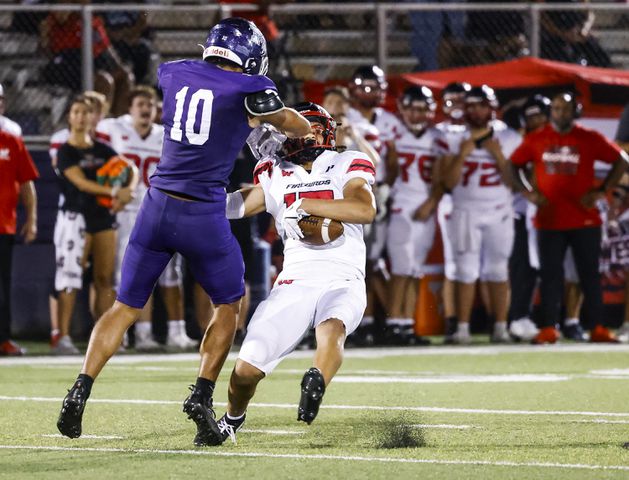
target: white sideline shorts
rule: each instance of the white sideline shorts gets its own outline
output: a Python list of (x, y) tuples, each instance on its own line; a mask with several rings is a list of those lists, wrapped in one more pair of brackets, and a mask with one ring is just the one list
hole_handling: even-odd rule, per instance
[(513, 214), (511, 205), (507, 203), (499, 205), (488, 205), (483, 208), (474, 208), (467, 209), (454, 207), (448, 225), (448, 234), (452, 242), (456, 269), (455, 278), (459, 282), (472, 283), (479, 279), (491, 282), (503, 282), (508, 280), (508, 262), (513, 247), (514, 235)]
[(391, 273), (395, 275), (418, 278), (422, 277), (422, 269), (429, 251), (433, 245), (436, 227), (434, 215), (424, 222), (413, 220), (414, 209), (398, 209), (392, 208), (388, 227), (386, 244), (391, 266)]
[(55, 284), (55, 290), (60, 291), (68, 289), (82, 289), (83, 265), (83, 259), (86, 241), (86, 223), (83, 215), (79, 213), (59, 210), (57, 214), (54, 233), (55, 257), (56, 261)]
[(268, 298), (258, 306), (248, 326), (247, 333), (239, 353), (239, 358), (259, 369), (267, 375), (289, 354), (293, 351), (310, 328), (315, 328), (321, 323), (331, 318), (339, 319), (344, 323), (347, 335), (351, 334), (359, 325), (366, 307), (366, 290), (364, 278), (350, 279), (286, 280), (276, 282)]

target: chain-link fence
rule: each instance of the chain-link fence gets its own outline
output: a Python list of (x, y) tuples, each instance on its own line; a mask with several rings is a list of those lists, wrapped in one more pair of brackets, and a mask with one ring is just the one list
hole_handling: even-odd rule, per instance
[(0, 82), (5, 87), (6, 114), (21, 124), (26, 135), (47, 135), (64, 122), (64, 112), (70, 97), (81, 89), (94, 88), (108, 94), (114, 114), (125, 108), (125, 91), (134, 83), (154, 84), (158, 62), (188, 57), (198, 57), (209, 27), (232, 13), (254, 12), (269, 40), (272, 74), (289, 99), (296, 100), (302, 80), (346, 80), (358, 65), (378, 63), (390, 74), (421, 70), (431, 70), (488, 63), (529, 55), (580, 64), (621, 68), (629, 67), (629, 4), (618, 4), (468, 3), (425, 3), (409, 1), (393, 3), (299, 3), (271, 5), (268, 11), (255, 13), (257, 7), (253, 5), (105, 5), (65, 5), (46, 6), (0, 5)]

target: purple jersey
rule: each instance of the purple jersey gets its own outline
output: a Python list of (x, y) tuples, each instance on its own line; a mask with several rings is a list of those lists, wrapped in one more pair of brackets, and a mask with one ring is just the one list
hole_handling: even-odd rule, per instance
[(245, 107), (245, 98), (250, 94), (276, 88), (272, 80), (262, 75), (249, 75), (225, 70), (201, 60), (183, 60), (161, 64), (158, 70), (158, 81), (163, 93), (163, 110), (164, 140), (161, 160), (150, 180), (151, 186), (170, 191), (182, 193), (207, 201), (214, 201), (225, 196), (224, 188), (233, 169), (236, 157), (242, 149), (251, 130), (248, 124), (248, 117)]

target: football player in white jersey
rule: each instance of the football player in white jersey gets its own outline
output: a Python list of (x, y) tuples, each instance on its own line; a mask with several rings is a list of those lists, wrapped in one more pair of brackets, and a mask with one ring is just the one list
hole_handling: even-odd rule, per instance
[(367, 65), (356, 68), (349, 85), (351, 107), (346, 115), (348, 119), (374, 147), (382, 159), (376, 170), (376, 185), (374, 189), (378, 212), (375, 223), (367, 229), (368, 261), (367, 277), (368, 287), (368, 304), (364, 320), (361, 326), (358, 342), (369, 344), (374, 321), (373, 313), (376, 303), (380, 303), (386, 311), (389, 275), (384, 260), (388, 218), (387, 203), (391, 187), (397, 177), (398, 163), (395, 142), (403, 130), (403, 126), (396, 116), (382, 108), (388, 86), (383, 70), (375, 65)]
[[(450, 217), (452, 210), (452, 202), (450, 194), (447, 190), (440, 200), (437, 212), (437, 218), (442, 239), (444, 258), (444, 280), (442, 290), (442, 299), (444, 307), (445, 327), (445, 343), (451, 343), (452, 335), (456, 332), (457, 326), (456, 309), (454, 295), (455, 267), (451, 241), (447, 234), (447, 221)], [(440, 130), (445, 138), (452, 136), (457, 137), (465, 131), (464, 108), (464, 94), (472, 88), (468, 83), (454, 82), (449, 84), (441, 92), (441, 105), (442, 111), (445, 116), (445, 120), (437, 124), (436, 128)], [(439, 157), (436, 162), (433, 174), (433, 185), (442, 183), (442, 175), (435, 173), (443, 171), (445, 157)]]
[(434, 161), (445, 154), (441, 132), (434, 127), (436, 104), (431, 90), (424, 86), (411, 86), (404, 91), (398, 102), (398, 107), (406, 128), (396, 143), (399, 165), (399, 174), (393, 186), (387, 237), (387, 248), (390, 261), (392, 277), (390, 285), (387, 326), (391, 343), (409, 344), (415, 342), (414, 319), (418, 287), (418, 280), (422, 275), (422, 268), (429, 251), (433, 244), (436, 227), (433, 214), (436, 209), (441, 193), (440, 185), (432, 186), (431, 181)]
[[(237, 218), (266, 211), (274, 216), (278, 232), (285, 238), (284, 266), (267, 300), (259, 305), (252, 318), (230, 381), (227, 412), (218, 422), (224, 440), (234, 435), (244, 422), (246, 409), (260, 380), (269, 374), (311, 328), (315, 329), (317, 346), (312, 367), (305, 374), (302, 380), (298, 419), (309, 424), (315, 419), (326, 388), (341, 365), (345, 339), (360, 323), (366, 303), (365, 282), (366, 247), (363, 238), (362, 225), (372, 222), (376, 212), (371, 186), (374, 182), (375, 167), (365, 154), (355, 151), (336, 152), (334, 136), (336, 125), (331, 116), (320, 106), (309, 102), (293, 107), (311, 122), (313, 133), (301, 139), (290, 139), (286, 141), (280, 158), (267, 158), (259, 161), (254, 173), (254, 187), (230, 194), (227, 203), (227, 218)], [(343, 222), (344, 234), (337, 239), (318, 247), (309, 246), (299, 239), (304, 236), (297, 223), (300, 219), (311, 214)]]
[(453, 210), (447, 226), (447, 231), (453, 246), (455, 269), (455, 296), (458, 327), (453, 339), (457, 343), (470, 343), (469, 322), (475, 296), (475, 283), (479, 279), (487, 282), (491, 306), (495, 317), (492, 341), (505, 342), (510, 340), (507, 330), (507, 319), (509, 300), (508, 261), (511, 253), (514, 235), (511, 185), (512, 181), (508, 158), (521, 142), (521, 136), (502, 122), (492, 121), (498, 104), (494, 91), (485, 85), (470, 89), (465, 96), (465, 118), (468, 129), (457, 138), (448, 138), (450, 155), (444, 178), (445, 187), (452, 191)]
[[(97, 125), (96, 134), (98, 139), (108, 144), (122, 155), (135, 163), (140, 173), (140, 181), (136, 190), (134, 200), (117, 214), (118, 230), (118, 242), (116, 260), (116, 284), (119, 285), (123, 256), (141, 204), (149, 186), (149, 179), (161, 157), (163, 137), (163, 127), (154, 122), (157, 111), (157, 95), (153, 88), (145, 86), (136, 86), (129, 94), (129, 114), (103, 120)], [(175, 254), (158, 280), (168, 317), (168, 326), (167, 347), (175, 349), (187, 349), (195, 347), (196, 343), (186, 335), (183, 307), (181, 257)], [(136, 337), (135, 350), (145, 351), (159, 349), (160, 345), (152, 339), (151, 326), (152, 302), (148, 302), (135, 326)]]

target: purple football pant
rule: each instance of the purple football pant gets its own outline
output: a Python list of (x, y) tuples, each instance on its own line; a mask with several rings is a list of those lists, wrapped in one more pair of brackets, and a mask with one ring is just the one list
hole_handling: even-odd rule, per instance
[(241, 250), (231, 231), (229, 223), (225, 216), (225, 194), (223, 189), (217, 189), (217, 202), (187, 201), (174, 198), (155, 188), (150, 188), (144, 198), (123, 259), (120, 285), (117, 300), (131, 307), (143, 308), (151, 294), (160, 275), (174, 254), (178, 252), (188, 260), (188, 265), (194, 277), (208, 294), (214, 304), (227, 304), (235, 302), (244, 295), (244, 265)]

